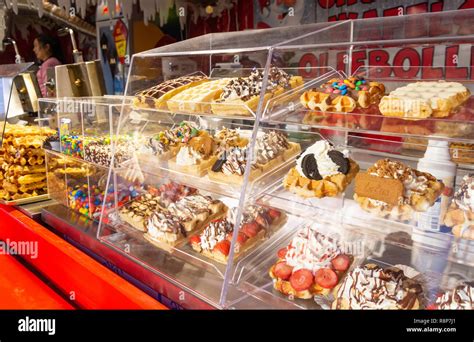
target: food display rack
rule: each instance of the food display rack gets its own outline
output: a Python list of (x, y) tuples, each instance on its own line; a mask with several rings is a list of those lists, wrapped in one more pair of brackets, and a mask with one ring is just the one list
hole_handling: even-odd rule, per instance
[[(37, 125), (36, 121), (37, 117), (36, 113), (32, 112), (27, 112), (27, 108), (31, 110), (37, 109), (34, 103), (30, 103), (31, 99), (36, 98), (36, 94), (38, 85), (35, 77), (30, 75), (30, 70), (34, 63), (5, 64), (0, 66), (0, 128), (1, 132), (0, 137), (0, 147), (2, 146), (4, 138), (6, 124), (33, 125)], [(20, 205), (47, 200), (50, 197), (46, 194), (25, 198), (10, 200), (0, 199), (0, 204), (11, 205)], [(27, 83), (24, 78), (29, 79)]]
[[(103, 254), (113, 258), (112, 263), (142, 271), (140, 281), (148, 285), (160, 278), (212, 307), (221, 308), (331, 308), (333, 293), (304, 300), (285, 295), (274, 289), (274, 281), (268, 272), (278, 260), (277, 252), (289, 244), (301, 228), (309, 227), (347, 247), (347, 253), (352, 255), (350, 270), (369, 263), (385, 267), (398, 266), (414, 276), (423, 289), (419, 307), (428, 307), (441, 291), (452, 288), (459, 281), (471, 281), (474, 277), (474, 241), (454, 237), (449, 230), (428, 231), (421, 227), (421, 222), (432, 221), (431, 212), (417, 213), (408, 220), (381, 218), (364, 211), (354, 199), (354, 181), (338, 196), (328, 198), (303, 198), (285, 189), (283, 179), (294, 166), (298, 153), (320, 140), (328, 140), (339, 150), (345, 150), (364, 172), (379, 159), (388, 158), (415, 168), (425, 153), (411, 146), (433, 142), (473, 144), (474, 122), (472, 97), (461, 105), (455, 113), (445, 118), (429, 118), (410, 120), (382, 116), (375, 105), (358, 112), (330, 111), (319, 112), (305, 108), (299, 100), (304, 94), (333, 80), (355, 76), (384, 84), (386, 94), (399, 87), (419, 81), (457, 81), (473, 93), (472, 69), (473, 10), (360, 20), (249, 32), (211, 34), (133, 55), (124, 104), (109, 104), (118, 115), (109, 115), (100, 123), (80, 108), (66, 114), (69, 124), (76, 127), (80, 135), (109, 134), (114, 155), (109, 168), (77, 157), (64, 156), (63, 150), (48, 152), (48, 159), (68, 159), (65, 167), (88, 169), (81, 178), (64, 177), (56, 197), (62, 205), (43, 211), (46, 222), (61, 220), (64, 228), (71, 209), (77, 209), (67, 192), (77, 186), (75, 182), (87, 184), (85, 198), (91, 208), (91, 184), (100, 184), (103, 202), (92, 217), (96, 238), (88, 234)], [(199, 193), (223, 202), (233, 214), (234, 227), (240, 227), (251, 204), (279, 212), (281, 221), (250, 249), (233, 259), (240, 230), (233, 229), (227, 264), (223, 264), (194, 251), (187, 239), (173, 247), (150, 243), (143, 233), (124, 221), (120, 216), (121, 210), (150, 189), (165, 189), (172, 182), (198, 189)], [(161, 132), (179, 127), (182, 122), (188, 122), (211, 135), (223, 128), (236, 129), (249, 141), (247, 156), (258, 154), (259, 137), (282, 133), (298, 148), (254, 177), (249, 162), (239, 184), (210, 177), (210, 172), (191, 173), (185, 168), (177, 168), (172, 161), (145, 152), (142, 145)], [(257, 104), (220, 105), (220, 115), (213, 113), (215, 103), (211, 100), (187, 102), (170, 99), (165, 107), (153, 108), (154, 103), (139, 100), (135, 94), (170, 79), (168, 75), (203, 75), (212, 79), (246, 77), (259, 70), (263, 73), (262, 90), (270, 83), (274, 66), (303, 81), (268, 98), (263, 90)], [(472, 172), (472, 163), (458, 163), (455, 190), (465, 174)], [(121, 139), (134, 142), (133, 152), (124, 159), (119, 147)], [(295, 63), (296, 57), (306, 56), (306, 60), (320, 60), (320, 64)], [(59, 129), (66, 110), (56, 114)], [(253, 61), (253, 68), (243, 64), (244, 59)], [(89, 103), (90, 99), (75, 99), (75, 103)], [(72, 223), (66, 230), (76, 229)]]

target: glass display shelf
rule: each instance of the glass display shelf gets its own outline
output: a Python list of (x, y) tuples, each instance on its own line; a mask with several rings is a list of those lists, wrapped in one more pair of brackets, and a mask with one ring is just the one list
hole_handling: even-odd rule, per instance
[[(73, 201), (62, 191), (65, 205), (88, 202), (99, 225), (98, 239), (153, 273), (170, 279), (219, 308), (244, 308), (250, 297), (266, 308), (332, 308), (335, 290), (364, 265), (374, 263), (385, 269), (398, 264), (408, 278), (416, 277), (411, 269), (421, 272), (415, 280), (399, 279), (421, 289), (416, 308), (428, 308), (442, 290), (452, 289), (457, 272), (464, 275), (463, 282), (472, 279), (473, 241), (468, 239), (471, 228), (448, 227), (445, 213), (459, 203), (451, 198), (463, 189), (463, 178), (471, 172), (472, 128), (473, 112), (470, 49), (474, 36), (471, 29), (474, 11), (452, 12), (348, 21), (291, 28), (208, 35), (133, 55), (125, 101), (100, 119), (96, 114), (89, 123), (86, 111), (56, 112), (59, 132), (78, 134), (87, 147), (86, 136), (108, 135), (107, 161), (100, 166), (79, 154), (71, 157), (89, 171), (79, 180), (64, 177), (62, 189), (73, 190), (82, 183), (89, 186)], [(420, 95), (401, 109), (390, 98), (407, 85), (412, 92)], [(457, 89), (451, 103), (436, 102), (446, 84)], [(68, 150), (60, 147), (59, 152), (47, 152), (61, 158)], [(442, 169), (451, 175), (432, 177)], [(96, 192), (101, 205), (91, 201)], [(454, 51), (458, 56), (456, 64), (451, 63)], [(90, 184), (99, 186), (91, 193)], [(444, 157), (436, 161), (428, 156)]]

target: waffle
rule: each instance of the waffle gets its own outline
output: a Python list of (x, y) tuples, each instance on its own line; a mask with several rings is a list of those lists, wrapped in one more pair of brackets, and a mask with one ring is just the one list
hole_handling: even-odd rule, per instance
[(423, 212), (433, 205), (436, 200), (441, 194), (444, 188), (444, 184), (428, 173), (418, 171), (407, 166), (400, 162), (384, 159), (378, 161), (364, 173), (359, 173), (355, 179), (355, 191), (354, 198), (364, 210), (375, 214), (378, 216), (390, 218), (398, 220), (407, 220), (411, 219), (414, 212)]
[(350, 271), (342, 283), (335, 288), (333, 292), (335, 299), (332, 305), (332, 309), (381, 309), (404, 310), (415, 310), (420, 308), (420, 300), (423, 291), (421, 284), (414, 280), (407, 277), (401, 269), (397, 267), (389, 267), (384, 269), (374, 264), (367, 264), (364, 266), (355, 268), (354, 270)]
[[(235, 115), (250, 116), (252, 112), (255, 113), (259, 104), (262, 85), (264, 77), (263, 70), (253, 69), (250, 76), (231, 80), (224, 88), (219, 99), (212, 103), (212, 112), (217, 115)], [(271, 67), (269, 73), (266, 91), (263, 97), (263, 107), (272, 98), (281, 94), (287, 89), (295, 88), (303, 83), (303, 79), (299, 76), (291, 76), (279, 68)]]
[(142, 197), (134, 200), (125, 206), (120, 209), (119, 214), (120, 218), (125, 222), (126, 222), (136, 229), (144, 232), (146, 231), (145, 224), (147, 219), (157, 208), (159, 204), (159, 197), (155, 197), (150, 194), (146, 194)]
[[(319, 232), (313, 227), (307, 226), (297, 231), (297, 232), (288, 246), (278, 251), (278, 261), (269, 269), (269, 275), (272, 279), (274, 289), (287, 296), (291, 296), (295, 298), (308, 299), (318, 296), (325, 296), (329, 295), (331, 291), (343, 277), (353, 261), (353, 257), (349, 255), (342, 256), (342, 251), (341, 244), (331, 237)], [(332, 263), (337, 260), (341, 260), (344, 259), (343, 263)], [(287, 272), (280, 272), (280, 269), (287, 269)], [(330, 278), (330, 282), (326, 281)], [(338, 265), (337, 268), (333, 265)]]
[(305, 198), (309, 198), (314, 197), (318, 198), (329, 197), (334, 197), (345, 190), (355, 177), (359, 170), (359, 166), (354, 160), (350, 159), (350, 171), (345, 175), (341, 173), (327, 177), (322, 180), (312, 180), (302, 176), (301, 176), (294, 166), (283, 180), (284, 187), (291, 192)]
[(444, 224), (452, 229), (453, 234), (458, 237), (466, 239), (474, 240), (474, 174), (465, 175), (459, 189), (454, 193), (453, 201), (447, 211), (444, 218)]
[[(286, 136), (280, 132), (274, 131), (270, 131), (258, 137), (255, 146), (255, 153), (252, 163), (249, 177), (249, 181), (253, 181), (258, 177), (269, 170), (271, 170), (299, 154), (301, 150), (300, 144), (296, 143), (290, 142)], [(238, 185), (242, 184), (244, 172), (247, 162), (247, 148), (234, 148), (222, 153), (208, 172), (209, 179), (228, 184), (234, 184)]]
[(217, 160), (217, 142), (203, 130), (199, 135), (192, 138), (185, 144), (183, 143), (175, 158), (168, 161), (168, 166), (170, 169), (200, 177), (204, 176), (207, 172)]
[(301, 95), (300, 102), (307, 108), (313, 110), (319, 110), (325, 112), (343, 112), (348, 113), (352, 112), (357, 108), (366, 108), (373, 104), (378, 104), (385, 91), (385, 87), (382, 83), (376, 82), (370, 82), (362, 78), (352, 76), (347, 79), (332, 79), (324, 84), (318, 89), (307, 91)]
[(0, 158), (2, 159), (1, 172), (2, 185), (3, 189), (0, 193), (0, 198), (7, 200), (12, 200), (32, 197), (47, 193), (45, 158), (45, 154), (42, 148), (44, 142), (49, 136), (53, 135), (57, 132), (51, 129), (34, 126), (23, 126), (6, 124), (5, 131), (2, 147), (0, 150)]
[(56, 131), (47, 127), (30, 126), (12, 125), (8, 124), (5, 128), (4, 136), (3, 136), (5, 140), (15, 137), (36, 136), (48, 136), (56, 134)]
[[(244, 212), (241, 227), (239, 230), (238, 235), (234, 249), (234, 256), (233, 261), (237, 260), (264, 238), (267, 232), (281, 225), (284, 220), (284, 215), (280, 212), (274, 209), (269, 209), (258, 206), (248, 206)], [(209, 223), (203, 231), (198, 235), (191, 236), (189, 240), (192, 248), (199, 253), (222, 264), (228, 264), (228, 259), (234, 227), (231, 218), (224, 218), (219, 220), (215, 220)], [(263, 225), (257, 222), (265, 223)]]
[(207, 196), (195, 195), (185, 197), (177, 202), (172, 204), (166, 209), (157, 209), (150, 215), (146, 222), (146, 232), (143, 236), (150, 242), (161, 249), (169, 250), (173, 247), (185, 241), (186, 235), (191, 232), (197, 232), (203, 228), (213, 220), (217, 219), (225, 215), (227, 208), (221, 201), (215, 200)]
[(460, 83), (454, 82), (436, 81), (438, 82), (415, 82), (396, 89), (389, 94), (381, 99), (379, 107), (381, 112), (384, 116), (416, 120), (431, 117), (445, 117), (450, 115), (451, 111), (467, 100), (470, 96), (469, 90)]
[(474, 164), (474, 144), (463, 143), (459, 143), (453, 142), (455, 143), (450, 143), (450, 150), (453, 162), (459, 163)]
[(195, 86), (207, 81), (208, 79), (204, 76), (184, 76), (163, 82), (157, 85), (139, 92), (135, 96), (133, 100), (133, 104), (138, 107), (148, 108), (165, 109), (167, 108), (166, 101), (177, 94), (184, 90)]
[(44, 138), (41, 136), (25, 136), (23, 137), (13, 138), (12, 141), (12, 145), (17, 148), (28, 148), (37, 149), (42, 148), (44, 142)]
[(222, 92), (224, 86), (228, 84), (231, 78), (223, 78), (210, 81), (185, 90), (172, 97), (167, 101), (168, 109), (174, 112), (197, 113), (211, 113), (211, 102), (219, 97)]

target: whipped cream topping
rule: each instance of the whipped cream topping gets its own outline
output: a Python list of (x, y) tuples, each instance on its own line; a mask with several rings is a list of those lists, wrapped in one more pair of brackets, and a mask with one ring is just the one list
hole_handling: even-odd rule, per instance
[(308, 226), (300, 230), (292, 240), (288, 248), (285, 258), (287, 265), (294, 267), (295, 271), (299, 269), (307, 269), (315, 273), (320, 269), (331, 265), (331, 260), (342, 253), (342, 248), (334, 239), (320, 233)]
[(247, 160), (246, 155), (246, 148), (234, 148), (226, 153), (226, 160), (222, 166), (222, 172), (226, 175), (230, 175), (235, 174), (241, 176), (244, 174)]
[[(219, 99), (222, 101), (230, 101), (239, 99), (246, 101), (255, 96), (259, 96), (262, 89), (264, 70), (253, 69), (249, 77), (240, 77), (236, 79), (232, 79), (224, 88)], [(288, 87), (291, 76), (282, 70), (276, 67), (270, 67), (266, 91), (271, 91), (280, 86), (284, 88)]]
[(192, 196), (187, 196), (174, 203), (171, 203), (168, 207), (169, 212), (178, 217), (184, 221), (191, 221), (195, 218), (197, 214), (206, 212), (210, 212), (209, 206), (214, 202), (210, 197), (199, 195), (194, 195)]
[(255, 148), (255, 157), (254, 162), (257, 162), (259, 164), (265, 164), (278, 156), (290, 147), (288, 139), (284, 133), (273, 131), (269, 131), (262, 135), (257, 138)]
[(431, 175), (411, 168), (398, 161), (394, 161), (387, 159), (381, 160), (368, 169), (368, 173), (374, 176), (386, 178), (397, 179), (403, 183), (404, 187), (404, 197), (403, 202), (409, 204), (411, 195), (414, 193), (418, 193), (421, 195), (425, 194), (429, 186), (429, 181), (433, 182), (437, 180)]
[(182, 166), (184, 166), (197, 165), (198, 163), (202, 158), (202, 156), (192, 148), (187, 146), (182, 146), (184, 147), (181, 147), (176, 157), (176, 164)]
[(167, 240), (176, 241), (181, 235), (186, 236), (184, 228), (177, 217), (168, 212), (164, 211), (156, 211), (152, 213), (147, 222), (147, 232), (151, 237), (156, 238), (161, 238), (166, 237)]
[(336, 150), (328, 142), (324, 140), (320, 140), (306, 149), (298, 158), (296, 162), (296, 169), (302, 177), (306, 177), (303, 171), (302, 166), (302, 160), (306, 155), (313, 154), (317, 162), (317, 166), (319, 173), (323, 178), (341, 173), (338, 171), (339, 167), (336, 163), (335, 164), (332, 160), (328, 155), (328, 151)]
[(224, 127), (223, 128), (215, 133), (215, 137), (218, 142), (224, 147), (233, 146), (237, 146), (241, 140), (242, 139), (241, 137), (240, 128), (235, 129), (231, 129)]
[(464, 175), (460, 188), (456, 192), (454, 196), (454, 200), (458, 207), (465, 211), (470, 211), (474, 212), (474, 174)]
[(441, 296), (437, 298), (436, 302), (438, 309), (449, 310), (474, 310), (474, 287), (468, 284), (462, 284), (451, 290), (446, 292)]
[(200, 244), (201, 248), (205, 250), (212, 251), (217, 243), (222, 241), (226, 239), (228, 234), (233, 231), (233, 224), (225, 219), (215, 221), (211, 222), (206, 228), (200, 235)]
[(416, 282), (409, 279), (404, 275), (403, 271), (395, 267), (386, 269), (385, 270), (377, 266), (373, 265), (370, 267), (366, 266), (362, 267), (358, 267), (348, 273), (337, 292), (338, 309), (341, 305), (341, 299), (346, 301), (350, 309), (410, 309), (415, 305), (418, 293), (421, 293), (421, 286)]

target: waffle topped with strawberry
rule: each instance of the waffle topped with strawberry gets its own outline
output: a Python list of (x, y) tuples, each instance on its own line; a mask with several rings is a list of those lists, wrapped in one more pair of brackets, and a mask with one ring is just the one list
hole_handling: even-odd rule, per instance
[[(264, 238), (269, 229), (279, 226), (282, 221), (283, 216), (281, 212), (275, 209), (253, 205), (247, 207), (243, 214), (241, 227), (239, 231), (234, 249), (234, 260), (241, 256)], [(235, 210), (233, 210), (228, 217), (212, 221), (201, 233), (191, 236), (189, 241), (193, 249), (207, 257), (224, 264), (227, 264), (230, 251), (232, 238), (234, 230), (235, 215)]]
[(278, 251), (278, 261), (270, 268), (269, 275), (273, 280), (274, 288), (278, 291), (285, 295), (303, 299), (309, 299), (317, 295), (328, 295), (331, 291), (339, 282), (344, 274), (349, 268), (353, 260), (352, 256), (343, 253), (341, 245), (337, 241), (330, 237), (320, 233), (312, 227), (308, 226), (299, 230), (288, 246)]

